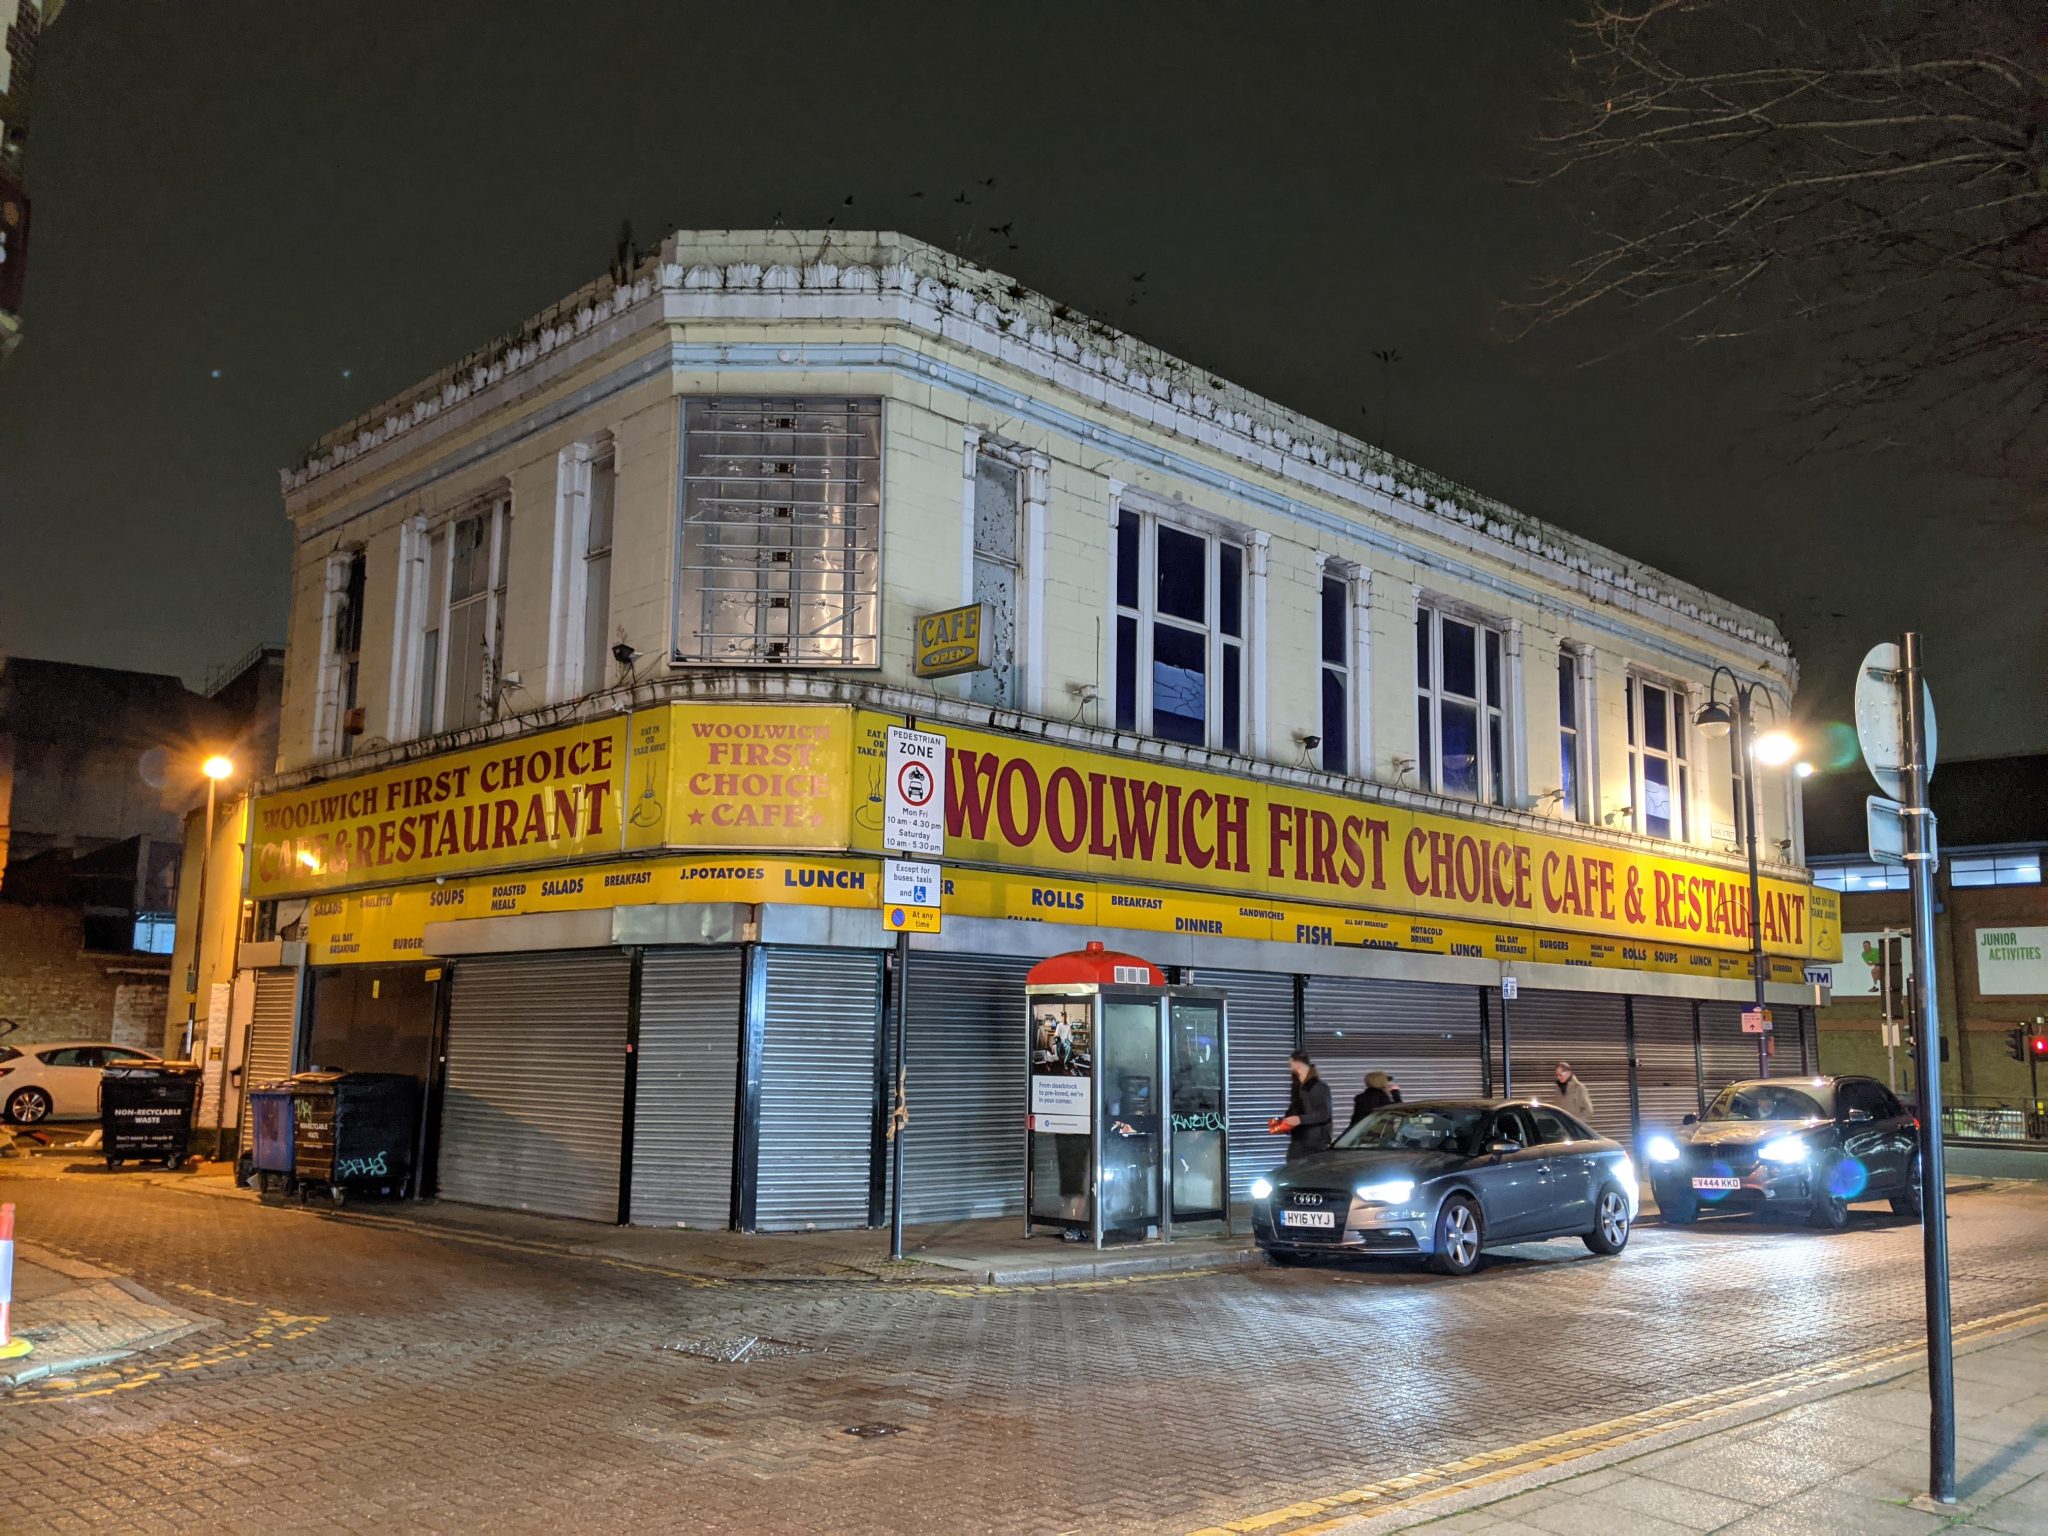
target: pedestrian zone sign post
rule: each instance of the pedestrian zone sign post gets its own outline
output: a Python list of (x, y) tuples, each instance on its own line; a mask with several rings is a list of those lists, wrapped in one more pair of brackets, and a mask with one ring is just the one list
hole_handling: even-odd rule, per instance
[[(884, 925), (895, 937), (895, 1007), (893, 1019), (895, 1078), (894, 1103), (888, 1125), (891, 1161), (890, 1257), (903, 1259), (904, 1140), (909, 1122), (906, 1049), (909, 1002), (909, 935), (939, 933), (943, 875), (939, 864), (889, 858), (884, 864)], [(943, 856), (945, 843), (946, 740), (942, 734), (916, 730), (914, 715), (905, 727), (887, 727), (884, 784), (883, 841), (889, 853), (935, 860)]]
[(941, 898), (943, 879), (941, 866), (934, 862), (891, 860), (883, 864), (883, 895), (885, 927), (892, 933), (937, 933), (941, 931)]
[(944, 853), (944, 802), (945, 738), (939, 734), (898, 727), (887, 728), (883, 840), (886, 848), (897, 853), (937, 857)]

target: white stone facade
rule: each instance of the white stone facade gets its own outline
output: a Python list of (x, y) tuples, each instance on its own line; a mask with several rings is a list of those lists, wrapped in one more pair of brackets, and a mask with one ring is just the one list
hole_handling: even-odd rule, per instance
[[(924, 685), (911, 676), (912, 617), (972, 598), (975, 455), (990, 450), (1017, 468), (1022, 489), (1016, 608), (1017, 707), (995, 725), (1203, 762), (1249, 761), (1276, 778), (1319, 778), (1306, 737), (1322, 735), (1320, 605), (1325, 573), (1345, 581), (1350, 789), (1362, 797), (1460, 810), (1489, 821), (1577, 820), (1562, 797), (1558, 673), (1561, 646), (1583, 681), (1584, 833), (1594, 839), (1645, 842), (1627, 741), (1630, 678), (1670, 685), (1696, 707), (1718, 665), (1789, 700), (1798, 669), (1770, 621), (1388, 456), (1099, 325), (996, 275), (899, 235), (780, 232), (677, 234), (625, 281), (594, 284), (506, 339), (333, 435), (282, 483), (297, 537), (279, 778), (329, 771), (340, 741), (357, 765), (433, 751), (480, 733), (514, 732), (664, 694), (864, 696), (943, 719), (990, 721), (962, 679)], [(768, 396), (873, 399), (882, 402), (880, 667), (733, 670), (678, 665), (682, 422), (690, 400)], [(1244, 734), (1236, 752), (1115, 732), (1115, 520), (1123, 509), (1230, 542), (1246, 561), (1242, 639)], [(1418, 773), (1417, 606), (1483, 621), (1500, 636), (1501, 804), (1441, 801)], [(434, 568), (435, 537), (498, 506), (510, 512), (490, 533), (493, 589), (477, 598), (491, 652), (485, 706), (467, 732), (423, 731), (427, 621), (447, 608), (448, 574)], [(608, 453), (614, 477), (606, 618), (636, 659), (596, 682), (586, 676), (581, 577), (591, 458)], [(1728, 746), (1689, 734), (1685, 842), (1705, 858), (1734, 854)], [(347, 729), (335, 649), (337, 571), (357, 549), (365, 556), (356, 731)], [(1766, 862), (1799, 864), (1798, 798), (1782, 768), (1762, 775), (1758, 803)]]

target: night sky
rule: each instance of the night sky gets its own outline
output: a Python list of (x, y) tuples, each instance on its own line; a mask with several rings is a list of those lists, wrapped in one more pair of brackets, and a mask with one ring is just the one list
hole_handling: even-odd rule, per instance
[(1941, 466), (1947, 444), (1907, 442), (1887, 455), (1819, 455), (1785, 401), (1813, 366), (1791, 343), (1709, 354), (1651, 342), (1583, 367), (1626, 336), (1594, 325), (1509, 345), (1498, 306), (1589, 238), (1569, 199), (1508, 185), (1561, 66), (1569, 8), (1559, 0), (1425, 6), (562, 5), (486, 0), (214, 5), (75, 0), (45, 38), (27, 167), (35, 218), (23, 344), (0, 373), (0, 650), (184, 674), (190, 681), (284, 630), (289, 543), (275, 476), (314, 439), (604, 271), (625, 217), (646, 246), (674, 227), (892, 227), (958, 250), (1208, 369), (1779, 620), (1803, 665), (1802, 714), (1844, 720), (1857, 657), (1910, 624), (1924, 629), (1946, 757), (2048, 749), (2041, 611), (2047, 517), (2038, 486), (1966, 478)]

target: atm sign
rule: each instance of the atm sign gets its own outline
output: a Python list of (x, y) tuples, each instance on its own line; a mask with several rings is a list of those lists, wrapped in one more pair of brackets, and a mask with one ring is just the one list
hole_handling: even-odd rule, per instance
[(976, 603), (917, 617), (914, 674), (926, 678), (947, 676), (984, 669), (990, 664), (983, 648), (985, 604)]

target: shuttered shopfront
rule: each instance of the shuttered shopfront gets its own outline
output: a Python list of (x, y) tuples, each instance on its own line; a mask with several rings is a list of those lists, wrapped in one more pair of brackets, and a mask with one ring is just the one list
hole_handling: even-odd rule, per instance
[[(904, 1146), (904, 1220), (913, 1223), (1020, 1215), (1024, 1206), (1024, 1154), (1028, 1021), (1024, 988), (1031, 959), (984, 955), (912, 953), (910, 969), (909, 1030), (907, 1038), (910, 1123)], [(893, 1040), (884, 1058), (893, 1074)], [(894, 1103), (892, 1078), (884, 1102)]]
[(1231, 1193), (1235, 1199), (1249, 1199), (1249, 1184), (1284, 1161), (1288, 1138), (1269, 1134), (1267, 1121), (1287, 1113), (1290, 1080), (1288, 1062), (1297, 1040), (1297, 979), (1294, 975), (1220, 970), (1196, 970), (1188, 976), (1188, 984), (1226, 992), (1227, 1021), (1226, 1096)]
[[(1709, 1102), (1728, 1082), (1758, 1078), (1758, 1036), (1741, 1031), (1741, 1014), (1749, 1004), (1708, 1000), (1699, 1005), (1700, 1032), (1706, 1096)], [(1793, 1077), (1805, 1074), (1798, 1009), (1778, 1008), (1774, 1011), (1774, 1027), (1783, 1031), (1768, 1062), (1767, 1077)]]
[(1641, 996), (1632, 999), (1639, 1115), (1643, 1132), (1667, 1130), (1680, 1126), (1684, 1116), (1701, 1110), (1694, 1027), (1695, 1004), (1691, 999)]
[(631, 962), (617, 950), (462, 958), (454, 967), (447, 1027), (438, 1170), (439, 1195), (449, 1200), (609, 1222), (619, 1217), (622, 1124)]
[[(1505, 1004), (1505, 1031), (1513, 1066), (1511, 1085), (1516, 1098), (1547, 1098), (1556, 1093), (1555, 1066), (1560, 1061), (1568, 1061), (1593, 1100), (1592, 1129), (1626, 1144), (1632, 1139), (1632, 1126), (1625, 998), (1614, 994), (1523, 989), (1517, 998)], [(1495, 988), (1487, 996), (1492, 1025), (1490, 1039), (1496, 1092), (1511, 1081), (1501, 1075), (1503, 999)]]
[(295, 967), (257, 970), (254, 975), (251, 1021), (245, 1055), (244, 1084), (251, 1089), (289, 1077), (295, 1069), (296, 1039), (303, 972)]
[(1376, 979), (1307, 977), (1304, 999), (1304, 1045), (1331, 1090), (1335, 1130), (1342, 1131), (1367, 1071), (1386, 1071), (1409, 1099), (1476, 1096), (1482, 1092), (1480, 992), (1478, 987)]
[(873, 1142), (878, 1102), (882, 959), (879, 951), (765, 947), (761, 952), (765, 991), (759, 1061), (758, 1157), (753, 1226), (765, 1230), (865, 1226), (870, 1215)]
[(629, 1220), (636, 1225), (725, 1228), (731, 1221), (736, 1096), (743, 1026), (744, 966), (739, 949), (658, 948), (643, 952), (638, 1021)]

